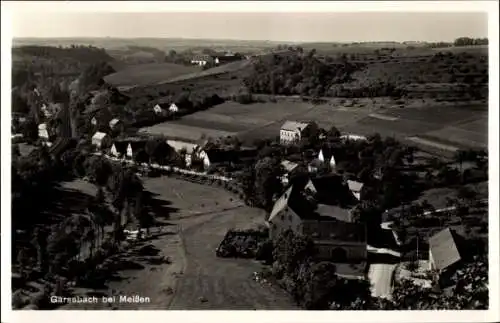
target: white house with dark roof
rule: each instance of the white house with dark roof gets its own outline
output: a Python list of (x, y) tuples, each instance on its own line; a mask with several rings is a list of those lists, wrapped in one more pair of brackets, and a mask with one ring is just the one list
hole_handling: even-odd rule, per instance
[(280, 142), (283, 144), (287, 144), (300, 141), (302, 137), (304, 132), (310, 125), (310, 123), (291, 121), (286, 121), (282, 126), (280, 130)]
[(179, 154), (184, 151), (185, 153), (184, 159), (187, 167), (190, 167), (192, 163), (193, 157), (197, 157), (196, 155), (200, 148), (200, 146), (196, 144), (177, 140), (167, 140), (167, 144), (174, 149), (174, 151), (178, 154)]
[(336, 167), (336, 160), (332, 150), (327, 147), (323, 147), (320, 151), (318, 155), (318, 160), (322, 162), (323, 163), (328, 163), (332, 169)]
[(96, 117), (92, 117), (90, 123), (91, 121), (91, 124), (95, 126), (96, 124), (97, 126), (97, 118)]
[(361, 200), (362, 198), (362, 192), (364, 185), (363, 183), (356, 181), (352, 180), (348, 180), (347, 183), (350, 190), (354, 196), (357, 200)]
[(111, 140), (111, 138), (106, 133), (102, 132), (96, 132), (93, 136), (91, 141), (94, 146), (99, 149), (107, 147)]
[(161, 104), (157, 104), (153, 107), (153, 111), (157, 114), (161, 114), (163, 112), (163, 108), (159, 105)]
[(281, 162), (281, 166), (284, 168), (285, 172), (281, 177), (281, 181), (284, 185), (288, 184), (289, 180), (289, 176), (292, 171), (296, 169), (299, 165), (298, 163), (292, 162), (288, 160), (284, 160)]
[(169, 112), (173, 113), (177, 113), (179, 110), (178, 106), (174, 103), (172, 103), (169, 107), (169, 109), (168, 107)]
[(446, 228), (429, 238), (429, 269), (437, 272), (441, 274), (445, 271), (461, 261), (462, 259), (459, 249), (454, 231), (449, 228)]

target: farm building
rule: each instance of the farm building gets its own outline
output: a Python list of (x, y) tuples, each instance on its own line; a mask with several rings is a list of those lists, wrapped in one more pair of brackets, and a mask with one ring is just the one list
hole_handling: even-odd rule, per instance
[(318, 258), (342, 263), (367, 260), (367, 253), (366, 228), (363, 224), (346, 222), (340, 219), (348, 219), (349, 213), (345, 209), (329, 206), (322, 206), (315, 212), (311, 209), (306, 208), (307, 203), (300, 203), (303, 198), (292, 185), (276, 202), (272, 210), (268, 220), (269, 230), (271, 239), (276, 239), (279, 234), (287, 230), (291, 230), (299, 234), (308, 235), (313, 239), (318, 250)]
[(114, 130), (118, 130), (123, 127), (123, 124), (120, 119), (114, 118), (109, 122), (109, 125), (110, 129)]
[(97, 126), (97, 121), (96, 117), (92, 117), (91, 122), (91, 124), (95, 126), (96, 124)]
[(69, 149), (76, 147), (77, 143), (76, 140), (69, 138), (58, 138), (51, 147), (50, 146), (49, 153), (55, 158), (59, 158), (63, 153)]
[(38, 125), (38, 137), (43, 140), (46, 141), (50, 141), (53, 139), (54, 135), (53, 131), (48, 127), (46, 123), (43, 123)]
[(314, 197), (320, 203), (331, 205), (350, 206), (356, 203), (357, 199), (354, 198), (349, 188), (345, 183), (342, 176), (334, 174), (328, 174), (330, 175), (311, 177), (304, 186), (304, 191)]
[(174, 103), (173, 103), (169, 106), (168, 111), (172, 113), (176, 113), (180, 111), (179, 110), (178, 106)]
[(446, 279), (449, 274), (459, 265), (462, 260), (459, 244), (459, 238), (455, 232), (451, 228), (446, 228), (429, 238), (429, 269), (436, 272), (439, 276), (440, 280)]
[(148, 161), (148, 155), (144, 156), (145, 152), (146, 140), (142, 140), (138, 139), (140, 140), (130, 140), (127, 146), (126, 157), (130, 159), (133, 159), (137, 161), (144, 162)]
[(222, 164), (228, 164), (233, 163), (237, 161), (237, 156), (234, 150), (213, 149), (209, 149), (207, 150), (201, 150), (198, 155), (198, 159), (202, 160), (204, 169), (207, 169), (213, 166), (218, 166)]
[(334, 156), (333, 150), (326, 146), (322, 148), (321, 149), (318, 155), (318, 160), (322, 162), (323, 163), (327, 163), (332, 169), (335, 168), (336, 164), (336, 160)]
[(212, 56), (208, 55), (195, 55), (191, 60), (191, 64), (200, 66), (204, 66), (208, 64), (212, 64), (214, 63), (214, 59)]
[(182, 141), (174, 140), (167, 140), (167, 144), (178, 154), (184, 154), (184, 160), (186, 164), (187, 167), (190, 167), (192, 163), (193, 158), (199, 150), (199, 146), (196, 144)]
[(156, 104), (153, 108), (153, 110), (156, 114), (160, 114), (163, 113), (164, 110), (160, 104)]
[(245, 58), (238, 54), (233, 54), (228, 53), (221, 55), (217, 55), (213, 57), (213, 58), (215, 65), (220, 65), (229, 63), (237, 61), (244, 59)]
[(352, 180), (348, 180), (347, 182), (349, 189), (357, 200), (361, 201), (363, 197), (363, 194), (364, 184), (357, 181)]
[(111, 156), (116, 157), (118, 158), (123, 157), (126, 155), (128, 143), (124, 141), (115, 141), (111, 147), (110, 152)]
[(283, 144), (287, 144), (296, 142), (300, 141), (304, 134), (305, 130), (311, 125), (308, 123), (299, 122), (291, 121), (286, 121), (282, 126), (280, 130), (280, 142)]
[(342, 134), (341, 139), (343, 139), (358, 141), (365, 141), (368, 139), (364, 136), (360, 135), (349, 134), (347, 135), (343, 135)]
[(111, 138), (105, 133), (101, 132), (97, 132), (93, 135), (92, 140), (92, 145), (96, 146), (97, 149), (100, 149), (105, 148), (109, 146), (111, 142)]
[(319, 171), (321, 167), (325, 166), (324, 165), (324, 163), (318, 159), (316, 159), (318, 158), (314, 159), (310, 162), (309, 163), (307, 168), (309, 173), (315, 173)]

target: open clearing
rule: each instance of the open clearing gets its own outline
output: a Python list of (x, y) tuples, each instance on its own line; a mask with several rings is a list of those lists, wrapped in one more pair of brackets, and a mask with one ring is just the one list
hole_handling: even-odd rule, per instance
[(167, 81), (168, 79), (182, 75), (200, 71), (200, 68), (196, 66), (187, 66), (170, 63), (154, 63), (152, 64), (141, 64), (128, 67), (118, 72), (112, 74), (105, 77), (106, 82), (115, 86), (139, 86), (152, 85), (163, 81)]

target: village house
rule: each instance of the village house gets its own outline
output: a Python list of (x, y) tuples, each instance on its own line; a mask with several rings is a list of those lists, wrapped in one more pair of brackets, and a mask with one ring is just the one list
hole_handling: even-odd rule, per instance
[(332, 206), (319, 205), (316, 211), (312, 210), (308, 204), (303, 202), (304, 198), (296, 188), (292, 185), (275, 203), (267, 222), (271, 239), (276, 239), (279, 235), (287, 230), (291, 230), (298, 234), (310, 236), (314, 241), (318, 251), (317, 258), (343, 263), (350, 262), (362, 262), (366, 260), (367, 252), (366, 227), (362, 224), (347, 222), (349, 215), (347, 210)]
[(50, 142), (53, 138), (54, 136), (53, 131), (51, 131), (48, 127), (46, 123), (43, 123), (38, 125), (38, 136), (41, 140)]
[(110, 129), (115, 131), (119, 131), (123, 129), (123, 123), (117, 118), (113, 118), (109, 123), (109, 125)]
[(150, 159), (149, 158), (145, 151), (146, 141), (147, 140), (139, 139), (133, 139), (128, 142), (126, 154), (126, 158), (129, 159), (135, 160), (137, 162), (146, 162)]
[(111, 140), (110, 136), (105, 133), (101, 132), (96, 132), (93, 136), (91, 141), (94, 146), (98, 149), (103, 149), (107, 147), (111, 144)]
[(342, 134), (341, 139), (347, 140), (360, 141), (366, 141), (367, 139), (366, 137), (361, 135), (347, 134), (348, 135), (343, 135)]
[(208, 64), (214, 64), (214, 59), (212, 56), (208, 55), (195, 55), (191, 60), (191, 64), (195, 65), (202, 66), (202, 67)]
[(184, 155), (184, 161), (187, 168), (191, 167), (193, 159), (193, 157), (196, 158), (196, 155), (199, 150), (199, 145), (192, 143), (176, 140), (167, 140), (167, 143), (176, 153), (180, 155)]
[(160, 104), (156, 104), (153, 108), (154, 113), (158, 115), (163, 113), (164, 110)]
[(173, 103), (169, 106), (168, 111), (171, 113), (178, 113), (179, 111), (179, 110), (178, 106), (174, 103)]
[(92, 117), (91, 121), (91, 125), (96, 126), (97, 125), (97, 121), (96, 117)]
[(441, 281), (446, 281), (453, 272), (460, 264), (462, 260), (462, 256), (460, 250), (460, 245), (459, 243), (460, 239), (454, 230), (447, 228), (439, 232), (429, 238), (429, 269), (437, 274), (437, 278)]
[(127, 151), (128, 143), (124, 141), (115, 141), (111, 147), (110, 151), (110, 155), (117, 158), (124, 158), (126, 155)]
[(351, 180), (347, 180), (347, 182), (349, 189), (352, 193), (355, 198), (359, 201), (361, 201), (363, 198), (364, 200), (364, 189), (365, 185), (364, 184), (357, 181)]
[(283, 160), (281, 163), (281, 164), (285, 171), (283, 175), (282, 175), (280, 179), (283, 185), (287, 185), (289, 182), (290, 177), (290, 173), (294, 170), (300, 165), (298, 164), (288, 160)]
[(332, 149), (326, 146), (322, 148), (321, 149), (318, 155), (318, 160), (322, 162), (323, 163), (328, 164), (333, 170), (336, 166), (336, 160)]
[(283, 144), (288, 144), (300, 141), (303, 136), (306, 129), (310, 127), (310, 123), (299, 122), (293, 121), (286, 121), (282, 126), (280, 130), (280, 142)]
[(198, 154), (198, 158), (202, 161), (204, 170), (208, 170), (211, 167), (215, 167), (220, 166), (224, 164), (227, 165), (231, 165), (237, 162), (237, 156), (234, 150), (227, 150), (216, 148), (211, 149), (202, 149)]
[(342, 176), (334, 174), (329, 174), (322, 176), (314, 176), (309, 178), (304, 187), (303, 191), (314, 197), (314, 199), (323, 204), (344, 206), (347, 207), (356, 204), (357, 200), (353, 196), (348, 186), (344, 181)]

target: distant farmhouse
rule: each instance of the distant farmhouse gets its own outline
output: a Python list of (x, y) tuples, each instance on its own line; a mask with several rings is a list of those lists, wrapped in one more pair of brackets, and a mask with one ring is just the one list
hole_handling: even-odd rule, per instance
[(126, 153), (126, 158), (135, 160), (140, 163), (141, 162), (147, 162), (149, 158), (146, 152), (145, 153), (146, 140), (142, 139), (135, 139), (128, 142)]
[(304, 199), (292, 185), (275, 203), (267, 222), (269, 226), (270, 239), (276, 239), (282, 231), (291, 230), (299, 234), (310, 236), (314, 241), (318, 249), (318, 258), (342, 263), (347, 262), (362, 262), (367, 260), (367, 250), (366, 227), (362, 224), (349, 222), (349, 212), (345, 209), (334, 206), (326, 205), (319, 205), (317, 210), (313, 211), (304, 207), (300, 200)]
[(194, 56), (191, 60), (191, 64), (200, 66), (213, 65), (221, 65), (236, 61), (245, 59), (246, 58), (236, 52), (235, 54), (229, 53), (220, 53), (222, 54), (206, 55), (198, 55)]
[(336, 161), (335, 157), (331, 148), (324, 146), (326, 147), (321, 148), (321, 149), (318, 155), (318, 160), (322, 162), (323, 163), (328, 164), (333, 170), (336, 166)]
[(311, 123), (298, 122), (294, 121), (286, 121), (282, 126), (280, 130), (280, 142), (283, 144), (288, 144), (300, 141), (304, 135), (306, 130), (311, 127)]
[(175, 152), (180, 155), (184, 155), (184, 160), (186, 167), (191, 167), (194, 156), (196, 159), (196, 154), (199, 150), (200, 146), (196, 144), (177, 140), (167, 140), (167, 144), (174, 149)]
[(172, 103), (169, 107), (168, 109), (170, 111), (168, 112), (175, 113), (179, 112), (179, 110), (178, 106), (174, 103)]

